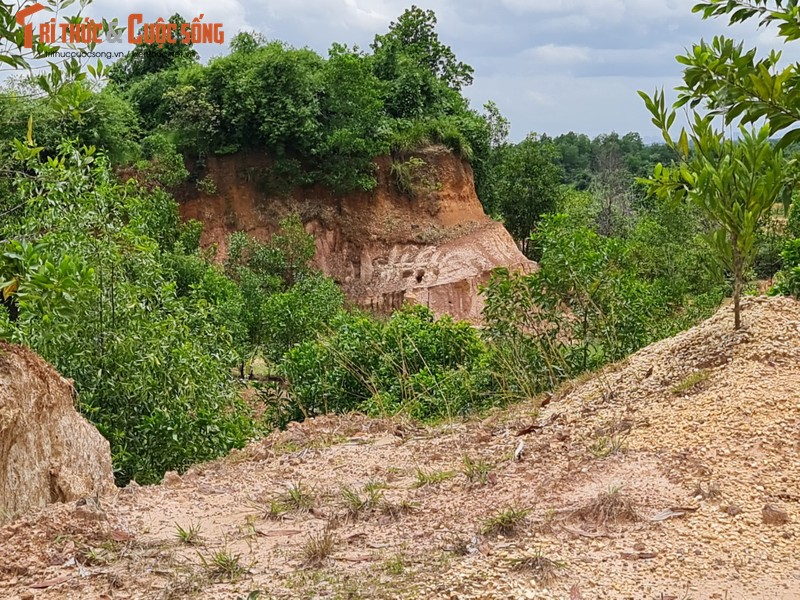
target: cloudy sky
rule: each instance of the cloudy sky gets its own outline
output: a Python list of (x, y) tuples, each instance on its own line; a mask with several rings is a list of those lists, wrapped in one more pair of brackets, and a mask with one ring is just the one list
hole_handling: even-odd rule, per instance
[[(612, 131), (639, 131), (648, 140), (656, 135), (636, 90), (673, 89), (679, 83), (680, 67), (673, 58), (697, 41), (723, 32), (765, 50), (781, 46), (771, 30), (757, 30), (754, 23), (728, 29), (723, 21), (703, 21), (691, 12), (694, 0), (415, 0), (418, 6), (436, 11), (440, 38), (453, 48), (458, 58), (475, 67), (475, 84), (465, 91), (476, 108), (492, 98), (512, 123), (512, 137), (518, 139), (532, 131), (554, 135), (574, 130), (592, 135)], [(203, 13), (206, 21), (223, 22), (228, 39), (240, 29), (253, 29), (296, 46), (307, 46), (324, 54), (334, 41), (367, 47), (376, 33), (383, 33), (413, 0), (149, 0), (93, 0), (89, 14), (123, 20), (132, 12), (141, 12), (151, 20), (178, 12), (189, 20)], [(205, 59), (221, 52), (220, 47), (199, 48)], [(787, 47), (786, 58), (800, 59), (800, 41), (797, 50)]]

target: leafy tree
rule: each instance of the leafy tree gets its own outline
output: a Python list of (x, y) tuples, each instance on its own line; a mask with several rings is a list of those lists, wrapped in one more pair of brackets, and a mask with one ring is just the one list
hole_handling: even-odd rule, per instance
[(110, 442), (119, 484), (135, 478), (144, 483), (156, 482), (166, 470), (181, 470), (198, 461), (213, 459), (247, 442), (257, 429), (249, 410), (240, 400), (229, 377), (236, 355), (228, 305), (232, 298), (230, 285), (207, 264), (193, 286), (179, 295), (170, 258), (179, 235), (177, 205), (166, 193), (141, 190), (133, 181), (123, 184), (117, 180), (104, 156), (90, 149), (62, 143), (57, 154), (47, 159), (26, 143), (19, 143), (14, 157), (31, 177), (13, 179), (10, 187), (14, 208), (0, 223), (0, 244), (0, 285), (14, 304), (0, 309), (0, 338), (30, 346), (75, 383), (83, 411)]
[(267, 41), (264, 35), (258, 32), (241, 31), (234, 36), (230, 43), (231, 52), (236, 53), (241, 53), (245, 54), (253, 52), (259, 48), (266, 45)]
[(318, 159), (323, 165), (323, 183), (335, 192), (344, 192), (355, 189), (369, 190), (376, 186), (374, 157), (387, 152), (390, 127), (386, 117), (382, 98), (383, 86), (372, 71), (370, 59), (356, 48), (350, 49), (343, 45), (333, 44), (321, 75), (321, 97), (320, 106), (323, 138), (318, 153)]
[(176, 13), (169, 19), (169, 23), (176, 24), (176, 36), (177, 43), (145, 43), (139, 44), (129, 53), (113, 65), (109, 73), (110, 80), (121, 87), (126, 87), (147, 75), (172, 69), (196, 62), (200, 58), (191, 41), (185, 44), (181, 32), (181, 26), (186, 22), (181, 15)]
[[(795, 127), (800, 121), (800, 82), (797, 63), (781, 67), (781, 53), (774, 51), (760, 58), (757, 49), (745, 49), (744, 45), (719, 35), (710, 42), (702, 41), (684, 55), (678, 57), (678, 61), (684, 65), (684, 85), (679, 88), (678, 106), (689, 105), (694, 108), (702, 103), (712, 114), (722, 116), (726, 124), (738, 122), (745, 125), (767, 120), (773, 135), (780, 135), (779, 147), (784, 148), (800, 140), (800, 128)], [(800, 24), (796, 2), (780, 0), (707, 0), (696, 5), (693, 10), (702, 14), (703, 19), (727, 16), (731, 24), (757, 19), (762, 28), (777, 24), (777, 35), (787, 42), (800, 39)]]
[(498, 167), (496, 194), (499, 199), (499, 208), (509, 232), (521, 243), (525, 252), (529, 253), (531, 249), (529, 238), (541, 216), (551, 211), (557, 206), (562, 194), (561, 187), (562, 171), (557, 162), (557, 151), (551, 143), (531, 134), (525, 140), (514, 146), (507, 148)]
[(442, 44), (436, 31), (437, 18), (432, 10), (424, 10), (413, 5), (402, 14), (396, 22), (391, 22), (388, 33), (381, 35), (376, 35), (371, 46), (374, 53), (375, 71), (379, 78), (386, 81), (392, 81), (398, 79), (400, 75), (414, 70), (414, 66), (418, 66), (425, 72), (455, 91), (460, 91), (463, 87), (471, 85), (474, 71), (470, 66), (458, 61), (450, 47)]
[(653, 117), (653, 122), (661, 131), (667, 143), (679, 153), (680, 163), (674, 167), (657, 166), (652, 178), (643, 181), (655, 195), (663, 199), (672, 198), (687, 199), (697, 205), (717, 227), (710, 239), (716, 257), (727, 270), (733, 274), (735, 323), (736, 330), (742, 327), (740, 302), (748, 269), (752, 266), (757, 251), (756, 238), (759, 227), (785, 189), (783, 155), (770, 143), (770, 129), (768, 123), (757, 130), (740, 129), (741, 141), (726, 139), (723, 133), (713, 129), (713, 117), (696, 114), (688, 132), (684, 128), (676, 141), (670, 136), (670, 127), (675, 119), (675, 112), (666, 110), (663, 92), (651, 98), (646, 93), (640, 93)]

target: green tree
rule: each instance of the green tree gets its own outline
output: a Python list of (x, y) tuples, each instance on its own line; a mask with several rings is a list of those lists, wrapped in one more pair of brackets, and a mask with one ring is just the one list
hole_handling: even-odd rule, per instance
[(120, 86), (125, 87), (147, 75), (171, 69), (196, 62), (199, 56), (192, 43), (184, 43), (180, 28), (186, 22), (181, 15), (176, 13), (168, 21), (177, 26), (176, 43), (143, 43), (138, 45), (127, 55), (115, 63), (110, 70), (109, 75), (110, 80)]
[(551, 142), (540, 139), (536, 134), (532, 134), (518, 144), (507, 148), (498, 166), (496, 193), (499, 200), (499, 208), (507, 228), (512, 235), (522, 245), (524, 253), (531, 254), (530, 237), (542, 215), (553, 211), (558, 204), (562, 195), (561, 182), (563, 173), (558, 163), (557, 151)]
[(388, 33), (381, 35), (376, 35), (371, 46), (374, 53), (375, 71), (379, 78), (387, 81), (396, 80), (402, 71), (412, 69), (413, 64), (418, 66), (451, 89), (457, 91), (472, 84), (474, 68), (457, 60), (451, 48), (441, 43), (436, 29), (437, 19), (433, 11), (412, 6), (401, 15), (396, 22), (391, 22)]
[[(738, 122), (744, 125), (766, 120), (773, 135), (780, 135), (779, 147), (783, 148), (800, 141), (800, 128), (795, 127), (800, 121), (800, 81), (798, 64), (781, 65), (781, 53), (776, 51), (760, 57), (757, 48), (745, 49), (744, 45), (719, 35), (710, 42), (702, 41), (684, 55), (678, 57), (678, 61), (685, 66), (682, 85), (679, 89), (678, 106), (689, 105), (694, 108), (702, 104), (713, 114), (721, 116), (727, 124)], [(797, 3), (793, 0), (707, 0), (696, 5), (693, 10), (702, 14), (703, 19), (726, 16), (731, 24), (757, 19), (761, 27), (777, 26), (777, 36), (788, 42), (800, 39), (800, 23)]]
[(726, 139), (723, 133), (714, 129), (712, 116), (702, 116), (696, 113), (688, 131), (684, 128), (676, 141), (671, 137), (670, 128), (676, 117), (676, 112), (665, 107), (664, 94), (656, 92), (652, 98), (640, 91), (656, 126), (661, 130), (665, 140), (680, 155), (680, 162), (674, 167), (657, 166), (652, 178), (643, 180), (653, 194), (663, 199), (673, 198), (686, 199), (698, 206), (717, 227), (710, 239), (716, 257), (733, 276), (733, 294), (736, 330), (742, 327), (740, 302), (748, 271), (757, 253), (756, 238), (759, 227), (785, 190), (783, 154), (774, 148), (770, 140), (770, 126), (766, 124), (757, 130), (740, 129), (741, 140)]

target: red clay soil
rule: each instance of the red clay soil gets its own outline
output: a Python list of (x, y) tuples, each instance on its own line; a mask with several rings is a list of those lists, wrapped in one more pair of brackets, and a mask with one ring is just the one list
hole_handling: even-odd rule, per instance
[(281, 219), (293, 212), (300, 214), (308, 230), (316, 239), (318, 266), (341, 285), (351, 300), (359, 306), (381, 312), (390, 312), (408, 302), (427, 304), (438, 314), (448, 313), (457, 318), (478, 322), (483, 305), (477, 287), (486, 281), (491, 270), (498, 267), (527, 270), (532, 267), (503, 226), (487, 217), (475, 192), (473, 173), (470, 165), (442, 147), (432, 147), (414, 155), (426, 162), (426, 178), (436, 182), (436, 191), (423, 192), (413, 197), (400, 192), (391, 175), (391, 161), (387, 156), (376, 161), (378, 185), (372, 192), (354, 193), (339, 198), (321, 188), (296, 189), (284, 196), (268, 189), (269, 160), (262, 155), (248, 154), (209, 157), (204, 175), (214, 181), (217, 191), (214, 195), (203, 194), (194, 186), (187, 186), (178, 193), (183, 219), (196, 219), (206, 224), (201, 244), (218, 248), (220, 257), (224, 256), (227, 237), (231, 232), (240, 230), (264, 240), (275, 231)]

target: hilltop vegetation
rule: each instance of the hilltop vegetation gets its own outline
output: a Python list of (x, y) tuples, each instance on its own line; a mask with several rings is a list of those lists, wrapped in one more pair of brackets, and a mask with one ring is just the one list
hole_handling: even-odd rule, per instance
[[(669, 112), (654, 99), (651, 109), (666, 135), (664, 146), (645, 146), (637, 134), (589, 137), (571, 134), (552, 139), (532, 133), (519, 143), (508, 142), (509, 125), (493, 102), (477, 113), (461, 93), (474, 75), (438, 37), (435, 14), (413, 7), (374, 39), (369, 52), (334, 43), (327, 57), (244, 32), (233, 40), (230, 53), (201, 66), (192, 47), (141, 46), (111, 69), (93, 67), (91, 80), (76, 64), (46, 77), (9, 83), (0, 103), (1, 168), (0, 231), (0, 338), (30, 346), (75, 382), (83, 411), (111, 442), (119, 483), (157, 481), (166, 472), (219, 456), (275, 427), (327, 412), (360, 411), (379, 416), (401, 414), (424, 420), (451, 419), (513, 401), (528, 400), (579, 374), (595, 369), (686, 328), (709, 315), (729, 292), (739, 296), (755, 274), (768, 279), (780, 271), (776, 293), (797, 294), (800, 280), (799, 210), (797, 200), (788, 217), (776, 200), (791, 201), (793, 163), (767, 143), (767, 129), (741, 145), (725, 139), (700, 116), (689, 134), (669, 137)], [(199, 246), (202, 224), (181, 222), (171, 190), (186, 182), (211, 195), (216, 186), (203, 169), (209, 155), (241, 151), (263, 152), (272, 162), (264, 184), (276, 196), (298, 187), (320, 185), (340, 194), (374, 187), (374, 158), (388, 153), (403, 193), (433, 193), (436, 186), (414, 186), (415, 149), (441, 143), (473, 165), (478, 193), (488, 212), (503, 222), (540, 269), (531, 275), (497, 272), (486, 288), (485, 326), (481, 331), (413, 306), (383, 320), (349, 309), (334, 282), (312, 268), (314, 244), (297, 216), (288, 217), (269, 241), (232, 234), (224, 262)], [(752, 149), (767, 185), (756, 194), (741, 185), (738, 168)], [(244, 381), (257, 362), (262, 380), (254, 384)], [(713, 78), (692, 92), (703, 99), (713, 87)], [(244, 386), (259, 399), (249, 403), (241, 399)], [(727, 95), (711, 103), (720, 112)]]

